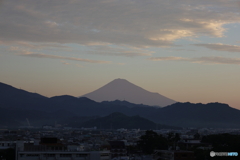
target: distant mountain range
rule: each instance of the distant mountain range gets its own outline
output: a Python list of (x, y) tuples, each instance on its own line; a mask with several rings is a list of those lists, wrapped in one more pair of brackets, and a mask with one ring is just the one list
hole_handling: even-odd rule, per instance
[(86, 94), (80, 97), (86, 97), (93, 100), (97, 102), (108, 101), (120, 100), (121, 101), (126, 101), (137, 104), (141, 104), (153, 106), (160, 106), (162, 107), (176, 103), (177, 102), (157, 93), (153, 93), (146, 90), (132, 83), (124, 79), (116, 79), (98, 89), (90, 93)]
[[(91, 123), (94, 124), (94, 119), (99, 118), (96, 122), (100, 122), (105, 117), (115, 112), (120, 112), (126, 116), (121, 116), (123, 122), (132, 121), (130, 117), (138, 115), (143, 118), (158, 124), (182, 127), (195, 127), (240, 128), (240, 110), (229, 107), (227, 104), (215, 103), (204, 104), (198, 103), (199, 104), (185, 103), (176, 103), (162, 108), (139, 104), (129, 103), (131, 102), (117, 100), (113, 101), (96, 102), (85, 97), (78, 98), (66, 95), (48, 98), (35, 93), (31, 93), (20, 89), (18, 89), (6, 84), (0, 83), (0, 127), (7, 126), (15, 127), (23, 125), (27, 126), (26, 117), (29, 120), (31, 125), (35, 126), (39, 126), (47, 124), (50, 125), (57, 122), (67, 126), (83, 126)], [(125, 127), (129, 127), (129, 125), (125, 125)], [(137, 120), (140, 124), (140, 119)], [(105, 125), (109, 127), (109, 124)]]

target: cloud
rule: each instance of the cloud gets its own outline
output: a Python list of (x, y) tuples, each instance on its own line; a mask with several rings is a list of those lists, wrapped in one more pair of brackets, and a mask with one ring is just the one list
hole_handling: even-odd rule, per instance
[(240, 23), (239, 10), (239, 3), (233, 0), (179, 0), (166, 1), (150, 0), (93, 0), (89, 1), (63, 0), (39, 1), (20, 0), (9, 0), (3, 2), (0, 12), (0, 36), (0, 41), (9, 42), (22, 41), (40, 43), (56, 43), (61, 44), (72, 43), (84, 45), (97, 44), (104, 44), (125, 45), (144, 48), (149, 47), (164, 47), (173, 45), (174, 40), (191, 37), (197, 37), (201, 35), (220, 37), (224, 36), (225, 29), (223, 25), (231, 23)]
[[(115, 46), (107, 44), (95, 43), (88, 46), (88, 51), (84, 51), (84, 53), (99, 55), (112, 56), (134, 57), (141, 56), (150, 56), (155, 52), (149, 50), (126, 46)], [(55, 50), (62, 51), (73, 52), (78, 53), (79, 51), (78, 49), (61, 44), (55, 43), (35, 43), (20, 41), (14, 42), (14, 45), (11, 46), (9, 50), (14, 51), (23, 51), (25, 52), (30, 50), (34, 52), (35, 51), (43, 50), (44, 49), (46, 51), (52, 50), (57, 51)], [(5, 46), (10, 45), (3, 42), (0, 42), (0, 44), (5, 45)]]
[(116, 63), (119, 65), (125, 65), (125, 63)]
[(234, 58), (218, 57), (202, 57), (198, 58), (195, 58), (188, 60), (195, 63), (199, 63), (214, 64), (231, 64), (240, 65), (240, 58)]
[(194, 44), (195, 46), (199, 46), (214, 50), (220, 51), (235, 52), (240, 52), (240, 46), (234, 45), (230, 45), (218, 43), (214, 43), (216, 44)]
[(185, 51), (192, 52), (197, 50), (191, 49), (177, 49), (173, 48), (175, 49), (171, 48), (171, 50), (178, 51)]
[(39, 58), (43, 58), (58, 59), (67, 60), (78, 61), (83, 62), (94, 63), (103, 64), (107, 64), (111, 63), (110, 61), (106, 61), (94, 60), (86, 59), (78, 58), (70, 57), (66, 57), (54, 55), (38, 54), (36, 53), (28, 52), (24, 54), (21, 55), (24, 56)]
[(229, 64), (240, 65), (240, 58), (235, 58), (219, 57), (203, 57), (191, 58), (175, 57), (151, 57), (153, 58), (149, 58), (149, 60), (156, 61), (185, 61), (193, 63), (208, 64)]
[(15, 45), (26, 47), (30, 49), (37, 49), (52, 48), (61, 48), (61, 49), (65, 48), (66, 49), (71, 47), (69, 47), (61, 44), (55, 43), (33, 43), (21, 41), (17, 41), (19, 42), (15, 42)]
[(82, 68), (84, 68), (84, 66), (79, 64), (75, 64), (75, 66)]
[(60, 62), (65, 65), (70, 65), (70, 63), (63, 61)]
[(119, 46), (93, 46), (89, 47), (93, 50), (87, 52), (87, 53), (92, 54), (102, 55), (113, 56), (121, 56), (128, 57), (145, 56), (151, 56), (154, 52), (152, 51), (136, 48), (123, 47)]
[(173, 61), (186, 60), (185, 58), (180, 57), (176, 57), (170, 56), (172, 57), (153, 57), (149, 58), (150, 60), (155, 61)]

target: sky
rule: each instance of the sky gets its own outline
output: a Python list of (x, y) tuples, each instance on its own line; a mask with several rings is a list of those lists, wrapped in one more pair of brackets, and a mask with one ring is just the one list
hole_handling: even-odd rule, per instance
[(28, 0), (0, 0), (0, 82), (8, 84), (31, 92), (35, 92), (48, 97), (59, 95), (65, 95), (80, 96), (93, 91), (117, 78), (125, 79), (149, 91), (158, 93), (179, 102), (205, 103), (215, 102), (226, 103), (232, 107), (240, 109), (240, 4), (240, 0), (173, 0), (169, 1), (163, 0), (45, 0), (38, 1)]

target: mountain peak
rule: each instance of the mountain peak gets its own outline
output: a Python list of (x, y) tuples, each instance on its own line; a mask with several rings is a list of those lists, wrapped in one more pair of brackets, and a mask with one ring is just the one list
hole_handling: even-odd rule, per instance
[(116, 79), (115, 79), (112, 81), (110, 82), (119, 81), (123, 81), (128, 82), (126, 79), (118, 78)]
[(116, 79), (115, 79), (108, 83), (108, 84), (115, 83), (128, 83), (132, 84), (132, 83), (125, 79), (118, 78)]
[(138, 104), (142, 104), (154, 106), (166, 106), (175, 103), (175, 101), (159, 94), (157, 93), (150, 92), (128, 81), (127, 80), (118, 78), (108, 83), (102, 87), (90, 93), (84, 95), (81, 97), (86, 97), (98, 102), (107, 101), (112, 101), (119, 100), (123, 101), (125, 100), (132, 103)]

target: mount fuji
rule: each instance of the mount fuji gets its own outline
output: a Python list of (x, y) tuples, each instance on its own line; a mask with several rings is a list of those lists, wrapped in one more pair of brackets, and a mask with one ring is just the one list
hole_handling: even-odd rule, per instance
[(177, 102), (173, 100), (162, 95), (158, 93), (156, 93), (150, 92), (128, 81), (124, 79), (116, 79), (98, 89), (94, 91), (87, 94), (80, 96), (82, 97), (86, 97), (93, 100), (97, 102), (108, 101), (113, 101), (117, 100), (126, 101), (137, 104), (141, 104), (153, 106), (158, 106), (162, 107), (170, 105), (175, 103)]

